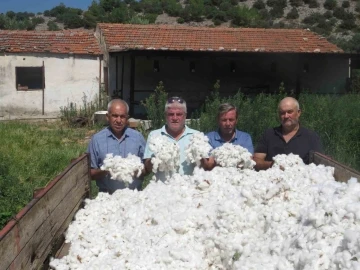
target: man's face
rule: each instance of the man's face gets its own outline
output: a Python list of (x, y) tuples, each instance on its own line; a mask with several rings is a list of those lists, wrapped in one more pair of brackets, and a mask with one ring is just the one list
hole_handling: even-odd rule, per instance
[(115, 134), (121, 134), (127, 125), (128, 117), (126, 106), (122, 104), (116, 103), (111, 106), (110, 110), (107, 114), (106, 116), (110, 127), (114, 133)]
[(218, 119), (218, 124), (220, 131), (222, 135), (232, 135), (236, 128), (237, 122), (236, 112), (235, 110), (231, 110), (221, 115), (220, 116)]
[(166, 121), (168, 129), (173, 132), (178, 132), (182, 131), (185, 125), (186, 115), (182, 107), (172, 107), (168, 108), (165, 114), (166, 116)]
[(279, 116), (281, 121), (281, 125), (286, 128), (294, 128), (298, 125), (301, 112), (297, 107), (295, 103), (290, 100), (283, 102), (280, 103), (279, 108)]

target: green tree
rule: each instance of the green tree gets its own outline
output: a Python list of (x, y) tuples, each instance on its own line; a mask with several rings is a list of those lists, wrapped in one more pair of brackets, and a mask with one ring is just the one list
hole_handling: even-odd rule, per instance
[(203, 15), (205, 14), (205, 10), (204, 3), (202, 0), (189, 0), (189, 4), (183, 9), (181, 16), (185, 21), (195, 21), (199, 22), (203, 20)]
[(61, 4), (53, 8), (49, 11), (49, 15), (53, 17), (58, 17), (63, 14), (67, 11), (67, 9), (64, 3), (59, 3)]
[(163, 9), (162, 4), (160, 1), (161, 0), (142, 0), (141, 5), (144, 12), (145, 13), (159, 14), (163, 13)]
[(97, 17), (92, 14), (91, 12), (87, 11), (86, 11), (83, 16), (83, 19), (84, 27), (88, 29), (95, 28), (96, 26), (97, 21)]
[(288, 14), (287, 14), (286, 18), (289, 19), (295, 19), (299, 18), (299, 14), (296, 8), (294, 6)]
[(99, 6), (103, 9), (104, 9), (105, 12), (110, 12), (115, 8), (116, 8), (120, 7), (122, 3), (121, 2), (120, 0), (100, 0), (100, 2)]
[(182, 8), (181, 4), (175, 0), (163, 0), (162, 3), (163, 10), (169, 15), (172, 16), (179, 16), (180, 12), (181, 12)]
[(59, 20), (64, 23), (65, 28), (69, 28), (72, 29), (81, 27), (85, 24), (84, 23), (81, 17), (75, 13), (73, 12), (66, 12), (59, 17)]
[(126, 5), (124, 4), (120, 7), (114, 8), (109, 15), (109, 22), (114, 23), (123, 23), (129, 20), (130, 19), (129, 15), (129, 11)]
[(324, 5), (323, 4), (324, 8), (325, 8), (329, 10), (333, 10), (337, 5), (337, 1), (335, 0), (325, 0)]
[(258, 26), (258, 24), (261, 19), (261, 18), (257, 10), (243, 6), (239, 6), (233, 9), (232, 17), (232, 21), (231, 22), (233, 26), (249, 27), (253, 27)]

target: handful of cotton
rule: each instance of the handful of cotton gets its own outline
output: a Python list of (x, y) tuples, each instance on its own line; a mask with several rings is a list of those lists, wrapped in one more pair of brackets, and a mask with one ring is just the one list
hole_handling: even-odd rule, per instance
[(276, 156), (273, 158), (274, 162), (273, 166), (271, 167), (283, 169), (291, 167), (300, 166), (301, 166), (305, 165), (303, 161), (300, 157), (300, 156), (290, 153), (289, 155), (284, 154), (280, 154)]
[(168, 140), (166, 136), (158, 135), (154, 135), (149, 138), (149, 148), (155, 155), (151, 158), (151, 162), (153, 165), (153, 172), (162, 171), (166, 173), (171, 172), (177, 171), (180, 165), (180, 150), (178, 145)]
[(140, 176), (144, 166), (139, 157), (132, 154), (128, 154), (126, 158), (119, 156), (115, 156), (111, 153), (107, 154), (103, 164), (100, 169), (110, 171), (111, 179), (125, 182), (125, 184), (131, 184), (133, 181), (133, 177), (135, 173), (137, 173), (136, 177)]
[(241, 145), (236, 145), (228, 143), (224, 143), (223, 145), (219, 147), (212, 150), (211, 155), (214, 156), (216, 163), (223, 167), (238, 167), (243, 169), (247, 168), (252, 169), (255, 165), (256, 164), (251, 158), (251, 154), (247, 149), (240, 146)]
[(193, 134), (190, 140), (190, 142), (188, 146), (185, 151), (187, 159), (188, 164), (194, 163), (198, 166), (200, 166), (200, 162), (202, 158), (207, 158), (212, 148), (208, 142), (210, 140), (202, 132), (198, 132)]

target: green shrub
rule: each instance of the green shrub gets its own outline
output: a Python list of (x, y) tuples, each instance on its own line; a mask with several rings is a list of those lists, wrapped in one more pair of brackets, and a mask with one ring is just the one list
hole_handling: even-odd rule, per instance
[(165, 116), (164, 114), (165, 110), (165, 106), (167, 99), (168, 95), (165, 90), (163, 83), (163, 82), (160, 81), (153, 94), (152, 94), (147, 98), (143, 101), (140, 103), (144, 106), (147, 113), (148, 119), (152, 121), (152, 129), (157, 129), (162, 127), (165, 123)]
[(289, 19), (295, 19), (299, 18), (299, 14), (296, 8), (294, 6), (288, 14), (287, 14), (286, 18)]
[(181, 12), (182, 8), (181, 4), (175, 0), (167, 0), (162, 2), (163, 4), (163, 8), (166, 13), (170, 16), (179, 16), (180, 12)]
[(233, 26), (252, 27), (256, 26), (259, 22), (262, 19), (256, 9), (250, 9), (245, 6), (239, 6), (232, 9), (232, 20), (231, 22)]
[(318, 4), (317, 0), (309, 0), (308, 3), (309, 8), (318, 8), (319, 6), (319, 2)]
[(336, 6), (337, 8), (337, 1), (335, 0), (325, 0), (324, 5), (323, 4), (324, 8), (325, 8), (329, 10), (333, 10)]
[(328, 10), (323, 14), (323, 18), (324, 17), (327, 19), (329, 19), (333, 17), (332, 11)]
[(58, 31), (59, 29), (59, 28), (56, 22), (52, 21), (48, 21), (47, 26), (48, 26), (48, 30), (51, 31)]
[(303, 23), (307, 24), (312, 25), (316, 23), (318, 23), (325, 18), (323, 16), (321, 13), (317, 12), (315, 12), (308, 16), (303, 19)]
[(180, 17), (180, 18), (177, 19), (177, 21), (180, 25), (181, 24), (185, 23), (185, 20), (184, 19)]
[(258, 9), (258, 10), (265, 9), (266, 5), (265, 7), (265, 4), (263, 0), (256, 0), (253, 5), (253, 8)]
[(285, 8), (287, 5), (287, 0), (267, 0), (267, 4), (269, 7), (276, 8)]
[(342, 6), (344, 8), (349, 8), (350, 6), (350, 2), (348, 1), (343, 1)]
[(293, 7), (297, 7), (302, 6), (304, 2), (302, 1), (304, 0), (290, 0), (290, 5)]
[(274, 18), (280, 18), (284, 16), (284, 8), (280, 7), (275, 7), (271, 9), (269, 13), (270, 13), (270, 15)]

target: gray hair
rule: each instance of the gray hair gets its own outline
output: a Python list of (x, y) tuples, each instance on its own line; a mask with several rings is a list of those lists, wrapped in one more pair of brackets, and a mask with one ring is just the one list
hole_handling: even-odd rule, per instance
[(180, 108), (185, 112), (183, 113), (187, 113), (187, 110), (186, 101), (182, 99), (184, 101), (181, 103), (177, 101), (171, 102), (169, 104), (168, 100), (165, 105), (165, 113), (166, 113), (168, 109), (174, 107)]
[(291, 102), (296, 106), (297, 110), (300, 110), (300, 106), (298, 101), (295, 98), (291, 97), (286, 97), (284, 98), (280, 101), (278, 107), (278, 111), (280, 108), (280, 104), (284, 102), (290, 101)]
[(119, 99), (115, 99), (111, 100), (108, 104), (107, 109), (108, 113), (110, 113), (111, 107), (114, 105), (120, 104), (125, 106), (126, 107), (126, 111), (128, 115), (129, 113), (129, 107), (127, 103), (128, 102), (123, 101), (125, 100)]
[(238, 112), (237, 108), (233, 105), (229, 103), (222, 103), (224, 104), (220, 104), (218, 108), (218, 113), (217, 117), (219, 118), (222, 115), (232, 110), (235, 110), (236, 114), (236, 118), (238, 118)]

